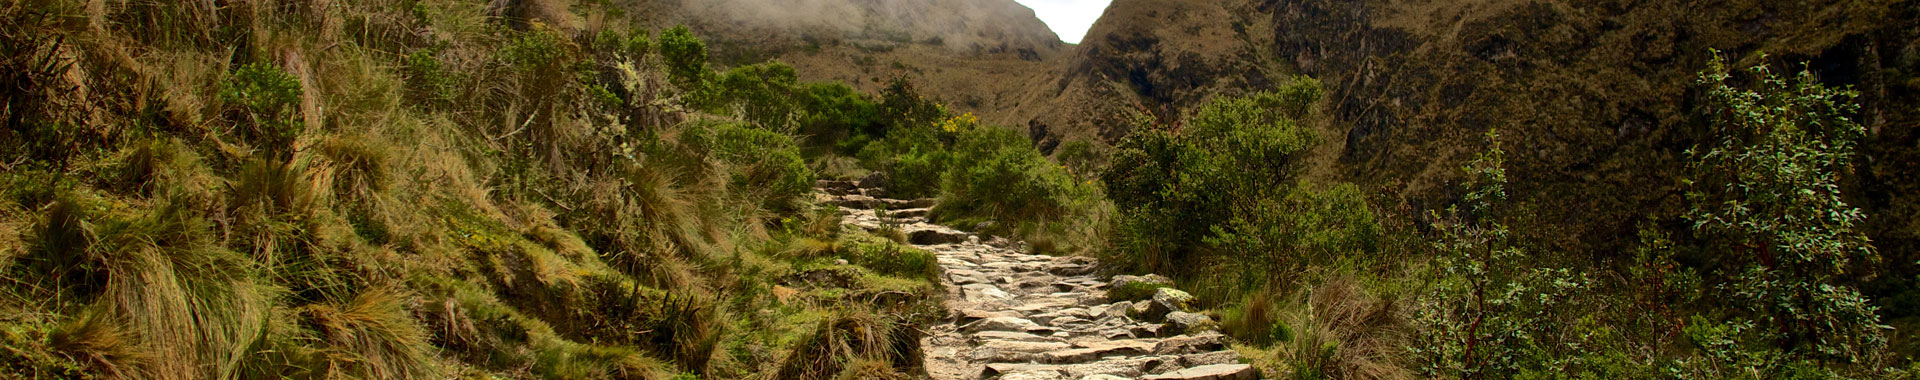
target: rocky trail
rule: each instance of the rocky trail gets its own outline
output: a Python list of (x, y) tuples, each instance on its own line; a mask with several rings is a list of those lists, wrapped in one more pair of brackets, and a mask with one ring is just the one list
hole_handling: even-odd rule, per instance
[(1063, 379), (1256, 379), (1259, 373), (1240, 361), (1239, 355), (1226, 347), (1227, 338), (1212, 330), (1210, 318), (1183, 310), (1191, 295), (1169, 288), (1159, 289), (1149, 300), (1110, 302), (1106, 291), (1133, 282), (1167, 282), (1158, 276), (1101, 276), (1096, 260), (1084, 257), (1059, 257), (1031, 254), (1023, 243), (928, 223), (932, 199), (904, 200), (887, 198), (879, 184), (821, 180), (817, 183), (822, 201), (842, 207), (844, 223), (871, 231), (893, 228), (903, 233), (910, 244), (938, 254), (949, 317), (931, 328), (921, 342), (928, 374), (935, 380), (973, 379), (1038, 380)]

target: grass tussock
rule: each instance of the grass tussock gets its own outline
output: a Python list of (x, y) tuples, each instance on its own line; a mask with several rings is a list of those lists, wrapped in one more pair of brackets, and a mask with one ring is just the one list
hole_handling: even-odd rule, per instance
[(1222, 331), (1237, 338), (1242, 344), (1236, 347), (1269, 374), (1280, 374), (1297, 379), (1410, 379), (1416, 377), (1405, 368), (1408, 320), (1394, 298), (1382, 296), (1351, 275), (1340, 275), (1321, 281), (1290, 296), (1266, 292), (1250, 293), (1247, 299), (1221, 311)]
[(438, 376), (432, 362), (432, 353), (426, 349), (426, 332), (405, 309), (406, 295), (399, 289), (382, 287), (367, 290), (340, 304), (316, 304), (305, 307), (301, 312), (326, 343), (327, 368), (329, 372), (357, 378), (430, 378)]

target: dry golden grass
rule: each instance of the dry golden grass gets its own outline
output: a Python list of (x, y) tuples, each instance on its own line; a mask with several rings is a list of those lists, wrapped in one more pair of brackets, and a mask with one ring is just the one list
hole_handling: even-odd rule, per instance
[(303, 308), (303, 315), (309, 319), (329, 347), (325, 352), (329, 372), (359, 378), (432, 378), (438, 376), (432, 361), (433, 355), (426, 347), (426, 332), (405, 309), (409, 296), (401, 289), (379, 287), (364, 291), (345, 303), (309, 305)]
[(125, 330), (122, 323), (106, 313), (94, 311), (82, 313), (56, 329), (49, 337), (50, 348), (54, 351), (75, 359), (89, 370), (108, 378), (120, 379), (148, 377), (145, 366), (154, 355), (141, 345), (138, 338)]

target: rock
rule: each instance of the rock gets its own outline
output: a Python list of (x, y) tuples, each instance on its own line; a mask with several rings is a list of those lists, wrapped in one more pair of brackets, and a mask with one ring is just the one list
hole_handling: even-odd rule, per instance
[(1054, 380), (1069, 379), (1056, 370), (1031, 370), (1027, 371), (1020, 371), (1001, 375), (998, 379), (1003, 380)]
[(888, 216), (895, 219), (918, 218), (924, 217), (928, 215), (930, 209), (922, 208), (916, 208), (912, 209), (906, 209), (889, 212)]
[(834, 261), (835, 265), (849, 265), (848, 261), (844, 259), (837, 259)]
[(1129, 332), (1133, 335), (1139, 337), (1153, 337), (1160, 336), (1161, 325), (1153, 324), (1147, 325), (1137, 325), (1130, 327)]
[(816, 187), (820, 188), (827, 193), (833, 195), (847, 195), (856, 193), (859, 189), (854, 182), (846, 181), (826, 180), (816, 180)]
[(988, 340), (1014, 341), (1031, 342), (1043, 342), (1052, 341), (1053, 339), (1049, 337), (1045, 337), (1024, 332), (1004, 331), (982, 331), (970, 335), (976, 342)]
[(1208, 365), (1223, 364), (1238, 364), (1240, 356), (1237, 351), (1227, 350), (1209, 352), (1196, 354), (1181, 355), (1179, 361), (1181, 365), (1187, 367), (1196, 367)]
[(1053, 267), (1048, 270), (1049, 273), (1060, 276), (1076, 276), (1088, 274), (1094, 272), (1094, 267), (1090, 265), (1068, 264), (1061, 264)]
[(869, 189), (890, 187), (890, 181), (888, 177), (885, 173), (875, 171), (859, 179), (858, 184), (859, 187)]
[(1156, 318), (1149, 318), (1152, 308), (1150, 300), (1144, 300), (1146, 301), (1134, 302), (1129, 305), (1128, 311), (1128, 315), (1139, 319), (1150, 320)]
[(1158, 288), (1152, 297), (1145, 319), (1156, 320), (1170, 312), (1187, 311), (1188, 305), (1194, 297), (1181, 290), (1170, 288)]
[(1114, 288), (1121, 287), (1131, 283), (1143, 283), (1165, 285), (1171, 285), (1171, 281), (1165, 277), (1155, 274), (1149, 274), (1144, 276), (1124, 275), (1114, 276), (1107, 286)]
[(983, 284), (989, 281), (984, 278), (979, 276), (957, 275), (949, 275), (949, 279), (956, 285), (979, 284)]
[(1201, 314), (1177, 311), (1166, 314), (1165, 319), (1167, 322), (1167, 332), (1171, 334), (1179, 334), (1191, 332), (1207, 330), (1215, 327), (1214, 321), (1210, 317)]
[(970, 323), (963, 327), (963, 330), (970, 333), (984, 331), (1005, 331), (1028, 332), (1040, 330), (1046, 330), (1035, 323), (1028, 320), (1015, 317), (994, 317), (984, 319)]
[(1007, 311), (987, 311), (975, 309), (963, 309), (956, 313), (960, 316), (959, 323), (967, 323), (978, 320), (1000, 317), (1012, 317), (1017, 318), (1021, 315), (1015, 312)]
[(1189, 368), (1156, 375), (1145, 376), (1142, 380), (1251, 380), (1258, 378), (1258, 373), (1251, 366), (1244, 364), (1215, 364)]
[(880, 202), (884, 203), (887, 208), (893, 210), (916, 209), (921, 209), (933, 207), (936, 203), (936, 199), (926, 198), (906, 200), (894, 199), (880, 199)]
[(1014, 298), (1015, 296), (989, 284), (970, 284), (963, 287), (963, 295), (967, 300), (972, 301), (1005, 300)]
[(989, 363), (984, 366), (984, 372), (980, 375), (984, 378), (988, 378), (996, 376), (1003, 376), (1008, 374), (1037, 371), (1051, 371), (1058, 373), (1061, 367), (1057, 365), (1036, 364), (1022, 363)]
[(851, 209), (857, 209), (862, 210), (871, 208), (875, 198), (860, 195), (850, 195), (837, 198), (830, 203), (836, 206)]
[(1027, 362), (1041, 359), (1044, 353), (1069, 349), (1067, 344), (1058, 342), (991, 341), (986, 341), (976, 348), (971, 355), (974, 360), (1000, 363)]
[(1137, 341), (1120, 341), (1118, 342), (1102, 342), (1095, 344), (1076, 344), (1079, 348), (1052, 351), (1041, 354), (1040, 358), (1044, 363), (1059, 364), (1067, 364), (1091, 362), (1104, 357), (1117, 356), (1131, 356), (1145, 354), (1151, 351), (1153, 343)]
[(1208, 332), (1200, 334), (1170, 337), (1157, 342), (1153, 350), (1155, 355), (1176, 355), (1209, 352), (1222, 350), (1226, 348), (1222, 335), (1212, 332)]
[(915, 230), (908, 233), (908, 239), (910, 243), (917, 245), (953, 244), (965, 241), (966, 235), (962, 233), (957, 233), (933, 229), (924, 229), (920, 230)]
[(1082, 377), (1078, 380), (1129, 380), (1129, 379), (1122, 377), (1105, 374), (1095, 374)]

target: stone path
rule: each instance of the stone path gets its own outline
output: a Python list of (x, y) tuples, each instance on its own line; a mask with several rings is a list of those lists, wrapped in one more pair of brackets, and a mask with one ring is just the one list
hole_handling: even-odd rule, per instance
[(872, 231), (890, 226), (904, 233), (911, 244), (935, 253), (944, 271), (942, 283), (946, 289), (950, 319), (933, 326), (921, 342), (928, 374), (935, 380), (1004, 379), (1008, 380), (1095, 379), (1255, 379), (1258, 374), (1225, 346), (1226, 338), (1206, 329), (1213, 324), (1205, 316), (1179, 310), (1191, 296), (1171, 289), (1162, 290), (1152, 299), (1136, 303), (1107, 301), (1106, 289), (1130, 281), (1166, 281), (1156, 276), (1116, 276), (1110, 280), (1097, 274), (1095, 261), (1085, 257), (1058, 257), (1030, 254), (1024, 244), (997, 237), (984, 237), (925, 221), (933, 201), (885, 199), (883, 190), (872, 184), (824, 180), (817, 183), (822, 201), (842, 207), (844, 223)]

